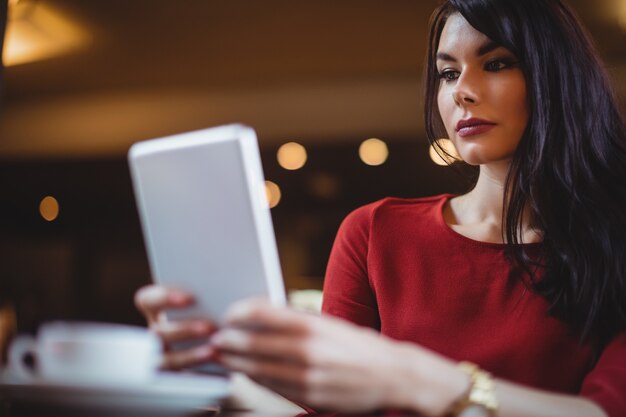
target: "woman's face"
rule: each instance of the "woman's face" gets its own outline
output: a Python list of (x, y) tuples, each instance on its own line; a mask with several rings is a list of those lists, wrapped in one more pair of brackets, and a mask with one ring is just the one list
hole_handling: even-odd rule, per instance
[(516, 58), (510, 51), (493, 43), (487, 36), (473, 28), (458, 12), (449, 17), (443, 29), (438, 48), (436, 64), (440, 79), (437, 101), (441, 117), (447, 132), (464, 161), (472, 165), (478, 165), (510, 160), (523, 134), (528, 122), (528, 113), (526, 89), (526, 81)]

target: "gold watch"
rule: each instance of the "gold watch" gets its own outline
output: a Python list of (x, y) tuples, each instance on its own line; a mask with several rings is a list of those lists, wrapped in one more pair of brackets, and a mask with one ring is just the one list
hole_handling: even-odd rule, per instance
[(458, 366), (461, 370), (468, 374), (470, 378), (470, 386), (467, 392), (457, 401), (453, 405), (449, 414), (451, 417), (459, 417), (467, 408), (475, 406), (482, 407), (490, 417), (495, 417), (497, 414), (498, 404), (495, 391), (495, 385), (491, 374), (481, 369), (473, 363), (464, 361), (459, 363)]

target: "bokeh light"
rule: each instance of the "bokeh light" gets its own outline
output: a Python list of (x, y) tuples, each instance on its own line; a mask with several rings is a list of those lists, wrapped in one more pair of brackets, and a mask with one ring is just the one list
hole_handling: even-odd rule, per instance
[(441, 150), (435, 148), (435, 145), (431, 145), (429, 149), (429, 155), (432, 161), (436, 164), (441, 166), (445, 166), (450, 165), (455, 162), (460, 161), (461, 159), (452, 141), (446, 138), (438, 139), (437, 138), (436, 142), (438, 146), (446, 152), (442, 154)]
[(274, 208), (278, 205), (280, 201), (282, 196), (280, 188), (277, 184), (271, 181), (265, 181), (265, 189), (268, 202), (270, 208)]
[(45, 220), (49, 221), (53, 221), (58, 217), (59, 213), (59, 203), (54, 197), (50, 196), (45, 196), (41, 201), (39, 207), (40, 214)]
[(305, 165), (307, 158), (307, 153), (305, 148), (301, 144), (294, 142), (290, 142), (282, 145), (279, 149), (277, 153), (277, 160), (281, 167), (288, 170), (296, 170), (301, 168)]
[(388, 157), (389, 153), (388, 148), (385, 142), (379, 139), (375, 138), (371, 138), (362, 142), (359, 148), (359, 155), (361, 160), (366, 164), (372, 166), (377, 166), (385, 163)]
[(309, 185), (311, 193), (318, 198), (327, 199), (327, 200), (337, 198), (340, 193), (340, 184), (337, 178), (331, 174), (323, 172), (318, 172), (309, 179)]

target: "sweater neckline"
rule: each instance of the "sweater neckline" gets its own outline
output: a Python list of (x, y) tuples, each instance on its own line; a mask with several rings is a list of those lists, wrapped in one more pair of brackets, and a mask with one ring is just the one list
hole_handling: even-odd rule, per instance
[[(489, 242), (472, 239), (454, 230), (450, 225), (446, 223), (443, 213), (445, 203), (455, 196), (454, 194), (444, 194), (435, 206), (436, 216), (435, 216), (437, 224), (449, 235), (459, 241), (469, 244), (477, 246), (503, 250), (507, 246), (505, 243)], [(521, 246), (529, 248), (539, 246), (542, 242), (534, 242), (530, 243), (522, 243)]]

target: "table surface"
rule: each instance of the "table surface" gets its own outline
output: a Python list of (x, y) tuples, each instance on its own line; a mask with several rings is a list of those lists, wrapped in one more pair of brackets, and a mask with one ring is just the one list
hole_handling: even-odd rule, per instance
[[(153, 392), (147, 399), (141, 395), (141, 391), (134, 391), (116, 387), (113, 392), (109, 390), (77, 389), (71, 391), (53, 390), (54, 386), (32, 386), (36, 390), (22, 390), (20, 385), (18, 390), (10, 389), (16, 385), (0, 383), (0, 417), (157, 417), (293, 417), (307, 415), (304, 410), (276, 394), (253, 382), (242, 374), (232, 374), (230, 380), (230, 395), (226, 400), (221, 402), (222, 406), (208, 406), (202, 409), (192, 408), (205, 403), (201, 395), (199, 404), (192, 395), (193, 402), (179, 402), (177, 396), (186, 397), (189, 393), (183, 385), (172, 395), (162, 393), (155, 397)], [(397, 412), (378, 412), (362, 415), (369, 416), (407, 416), (412, 414)], [(317, 416), (341, 416), (337, 413), (324, 413)], [(141, 401), (128, 401), (134, 398)], [(219, 400), (213, 399), (213, 405)], [(15, 395), (20, 393), (29, 395)]]
[[(59, 408), (42, 407), (23, 404), (0, 404), (0, 416), (5, 417), (301, 417), (308, 414), (303, 413), (298, 415), (288, 414), (284, 414), (266, 411), (244, 411), (226, 410), (218, 412), (210, 411), (201, 411), (186, 413), (180, 413), (156, 412), (152, 410), (148, 412), (134, 411), (113, 411)], [(357, 416), (370, 417), (416, 417), (413, 413), (391, 412), (379, 412), (354, 415), (356, 414), (327, 413), (315, 414), (316, 417), (353, 417)]]

